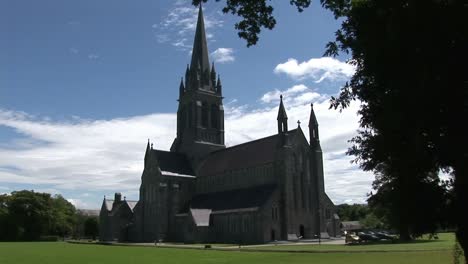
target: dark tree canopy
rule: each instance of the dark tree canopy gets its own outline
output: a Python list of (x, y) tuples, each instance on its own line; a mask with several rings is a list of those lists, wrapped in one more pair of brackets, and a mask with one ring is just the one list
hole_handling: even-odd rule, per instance
[[(351, 140), (353, 146), (347, 153), (356, 157), (355, 161), (365, 170), (375, 172), (378, 176), (374, 187), (390, 195), (385, 188), (391, 187), (406, 195), (416, 192), (414, 186), (428, 188), (425, 195), (431, 194), (435, 185), (433, 176), (441, 170), (452, 173), (454, 180), (454, 199), (457, 237), (464, 251), (468, 254), (468, 216), (465, 212), (468, 201), (468, 132), (465, 119), (468, 115), (468, 73), (467, 65), (468, 29), (466, 22), (468, 7), (464, 1), (446, 0), (419, 1), (414, 0), (321, 0), (321, 5), (343, 21), (340, 29), (335, 33), (336, 39), (328, 44), (325, 55), (333, 56), (343, 53), (351, 55), (350, 63), (356, 65), (356, 72), (349, 82), (341, 89), (340, 95), (331, 99), (332, 108), (345, 109), (353, 99), (362, 103), (359, 113), (361, 117), (359, 135)], [(273, 7), (266, 1), (226, 1), (225, 13), (230, 12), (244, 18), (235, 27), (240, 31), (239, 36), (247, 40), (247, 46), (256, 44), (261, 27), (272, 29), (276, 23), (272, 15)], [(300, 10), (309, 6), (310, 1), (289, 1)], [(383, 197), (375, 196), (372, 202), (382, 201)], [(411, 210), (401, 203), (400, 211)], [(192, 3), (198, 4), (199, 0)]]
[[(455, 180), (454, 186), (457, 228), (457, 237), (466, 252), (468, 244), (466, 225), (468, 221), (462, 205), (467, 203), (467, 170), (468, 158), (467, 129), (463, 121), (468, 113), (468, 96), (466, 66), (467, 27), (463, 21), (468, 9), (460, 2), (452, 1), (348, 1), (344, 8), (330, 7), (336, 16), (344, 18), (341, 29), (336, 32), (336, 41), (328, 44), (327, 55), (334, 55), (342, 51), (352, 55), (351, 61), (358, 69), (337, 98), (332, 98), (332, 107), (343, 109), (348, 106), (351, 100), (362, 101), (359, 135), (350, 141), (355, 144), (349, 151), (364, 170), (376, 172), (379, 177), (373, 187), (385, 193), (386, 187), (391, 187), (401, 193), (390, 198), (400, 211), (399, 227), (416, 231), (416, 226), (411, 226), (411, 221), (416, 221), (419, 228), (432, 228), (416, 219), (422, 214), (415, 214), (415, 209), (419, 209), (439, 192), (433, 176), (441, 170), (451, 171)], [(435, 215), (437, 207), (428, 208)], [(374, 202), (384, 201), (375, 196)], [(416, 198), (420, 202), (411, 204)]]
[(371, 208), (366, 204), (341, 204), (336, 206), (337, 210), (337, 214), (339, 215), (341, 221), (359, 221), (364, 228), (376, 229), (389, 228), (385, 224), (385, 219), (376, 216), (372, 208)]
[(97, 217), (89, 217), (85, 220), (84, 225), (84, 232), (85, 236), (90, 237), (94, 240), (95, 240), (99, 232), (99, 228), (98, 221)]
[(341, 221), (358, 221), (364, 219), (370, 212), (370, 210), (367, 204), (341, 204), (336, 206), (337, 210), (337, 214), (339, 215)]
[(58, 195), (53, 197), (47, 193), (37, 193), (33, 191), (22, 190), (24, 191), (15, 191), (8, 195), (0, 195), (0, 227), (0, 240), (37, 240), (44, 236), (56, 235), (57, 236), (65, 236), (71, 233), (74, 225), (76, 216), (74, 206), (67, 201), (62, 196)]

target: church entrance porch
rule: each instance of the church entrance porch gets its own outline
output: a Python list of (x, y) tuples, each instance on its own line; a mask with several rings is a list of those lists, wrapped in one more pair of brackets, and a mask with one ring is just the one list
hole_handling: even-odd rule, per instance
[(304, 225), (300, 225), (299, 228), (299, 238), (304, 238), (305, 234), (305, 230)]

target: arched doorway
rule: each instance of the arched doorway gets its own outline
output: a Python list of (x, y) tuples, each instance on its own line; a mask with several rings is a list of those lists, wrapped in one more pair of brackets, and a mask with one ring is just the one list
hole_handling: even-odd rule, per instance
[(299, 234), (301, 238), (304, 238), (305, 234), (305, 229), (303, 225), (300, 225), (299, 230)]
[(276, 239), (275, 234), (275, 230), (273, 229), (271, 229), (271, 241), (275, 241)]

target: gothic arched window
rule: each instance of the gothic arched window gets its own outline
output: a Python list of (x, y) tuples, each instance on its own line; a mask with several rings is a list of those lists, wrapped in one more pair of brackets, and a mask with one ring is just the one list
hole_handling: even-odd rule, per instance
[(186, 112), (186, 108), (184, 107), (182, 107), (180, 115), (180, 121), (179, 119), (180, 125), (180, 129), (183, 131), (186, 126), (186, 117), (187, 113)]
[(219, 120), (218, 122), (219, 116), (219, 109), (218, 105), (214, 104), (212, 104), (211, 107), (211, 127), (214, 128), (218, 128), (219, 124), (218, 126)]
[(202, 105), (202, 114), (201, 119), (202, 117), (201, 123), (203, 127), (208, 127), (208, 104), (205, 102), (203, 102)]
[(188, 106), (186, 113), (187, 113), (188, 119), (188, 126), (189, 128), (193, 126), (192, 117), (193, 106), (192, 103), (189, 103)]

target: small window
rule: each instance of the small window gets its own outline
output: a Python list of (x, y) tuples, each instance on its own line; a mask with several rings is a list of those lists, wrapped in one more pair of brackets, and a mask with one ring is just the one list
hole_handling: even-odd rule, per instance
[(181, 186), (177, 183), (175, 183), (171, 186), (175, 189), (179, 189), (180, 187)]
[(159, 184), (160, 187), (167, 187), (167, 183), (161, 182)]

